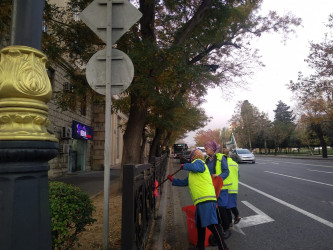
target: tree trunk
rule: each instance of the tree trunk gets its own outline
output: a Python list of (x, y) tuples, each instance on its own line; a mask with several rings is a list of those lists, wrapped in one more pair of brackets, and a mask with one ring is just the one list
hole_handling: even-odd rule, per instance
[(322, 129), (321, 125), (319, 124), (312, 124), (311, 126), (312, 128), (315, 132), (318, 137), (318, 138), (320, 142), (320, 144), (322, 148), (322, 156), (323, 158), (327, 158), (328, 157), (327, 152), (327, 146)]
[(130, 113), (126, 129), (123, 137), (124, 139), (124, 145), (122, 159), (122, 166), (125, 164), (132, 163), (136, 164), (140, 163), (141, 156), (142, 134), (144, 130), (146, 122), (147, 110), (142, 104), (145, 101), (141, 101), (137, 96), (133, 95), (131, 97), (131, 104)]
[(149, 161), (151, 161), (152, 157), (158, 157), (161, 156), (157, 154), (159, 154), (159, 150), (158, 149), (160, 145), (160, 142), (162, 134), (162, 130), (158, 128), (156, 128), (155, 133), (155, 135), (150, 148), (149, 157)]
[(250, 134), (248, 138), (249, 142), (249, 148), (251, 152), (252, 150), (252, 146)]
[(162, 147), (168, 147), (168, 146), (170, 139), (171, 135), (171, 131), (167, 131), (167, 134), (162, 144)]
[(147, 140), (147, 137), (145, 133), (147, 131), (144, 129), (142, 133), (142, 141), (140, 153), (140, 163), (144, 163), (144, 153)]

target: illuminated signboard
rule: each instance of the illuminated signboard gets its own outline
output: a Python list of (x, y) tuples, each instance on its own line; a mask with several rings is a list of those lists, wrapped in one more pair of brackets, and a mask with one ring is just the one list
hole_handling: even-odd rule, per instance
[(74, 139), (91, 140), (93, 139), (93, 127), (89, 126), (86, 125), (73, 120), (72, 125), (72, 136)]

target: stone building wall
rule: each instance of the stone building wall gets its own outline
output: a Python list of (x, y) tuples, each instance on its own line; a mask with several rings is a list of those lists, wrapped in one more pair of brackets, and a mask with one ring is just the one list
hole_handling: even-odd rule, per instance
[[(54, 97), (56, 92), (60, 92), (64, 91), (64, 86), (66, 83), (70, 83), (70, 79), (66, 78), (66, 73), (64, 69), (58, 66), (54, 66), (49, 68), (48, 70), (52, 69), (54, 71), (53, 74), (49, 74), (53, 91), (53, 97), (48, 104), (49, 110), (49, 118), (52, 124), (49, 126), (49, 130), (54, 133), (59, 140), (59, 146), (62, 147), (62, 144), (71, 144), (71, 139), (61, 139), (61, 131), (63, 127), (72, 127), (72, 121), (74, 120), (87, 125), (92, 126), (92, 113), (91, 96), (87, 91), (87, 99), (86, 112), (83, 116), (80, 111), (80, 100), (78, 97), (77, 99), (74, 110), (69, 110), (65, 111), (61, 110), (57, 104)], [(50, 168), (49, 175), (54, 177), (63, 175), (63, 174), (68, 172), (69, 154), (60, 152), (56, 158), (50, 161)], [(93, 142), (91, 141), (87, 141), (87, 154), (86, 171), (91, 170), (91, 160), (90, 155)]]

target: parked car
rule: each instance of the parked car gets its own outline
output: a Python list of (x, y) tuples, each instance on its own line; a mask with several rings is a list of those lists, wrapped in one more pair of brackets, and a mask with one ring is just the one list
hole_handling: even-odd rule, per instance
[(186, 163), (190, 163), (190, 156), (191, 150), (186, 150), (184, 151), (183, 151), (181, 156), (180, 157), (180, 164)]
[(255, 157), (253, 153), (249, 150), (248, 149), (238, 148), (239, 149), (235, 149), (230, 152), (230, 156), (235, 162), (239, 163), (246, 162), (251, 163), (255, 163)]

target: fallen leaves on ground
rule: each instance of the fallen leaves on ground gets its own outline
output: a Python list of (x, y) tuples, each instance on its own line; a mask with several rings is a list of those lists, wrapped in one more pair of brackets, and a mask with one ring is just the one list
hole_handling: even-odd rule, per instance
[[(79, 236), (79, 242), (80, 246), (76, 246), (74, 249), (94, 250), (103, 249), (103, 221), (104, 199), (104, 194), (100, 193), (92, 199), (94, 205), (96, 210), (93, 214), (93, 216), (97, 221), (91, 225), (86, 226), (86, 231), (82, 232)], [(109, 244), (108, 248), (117, 250), (121, 248), (121, 233), (122, 201), (122, 197), (120, 193), (111, 193), (109, 200)]]

